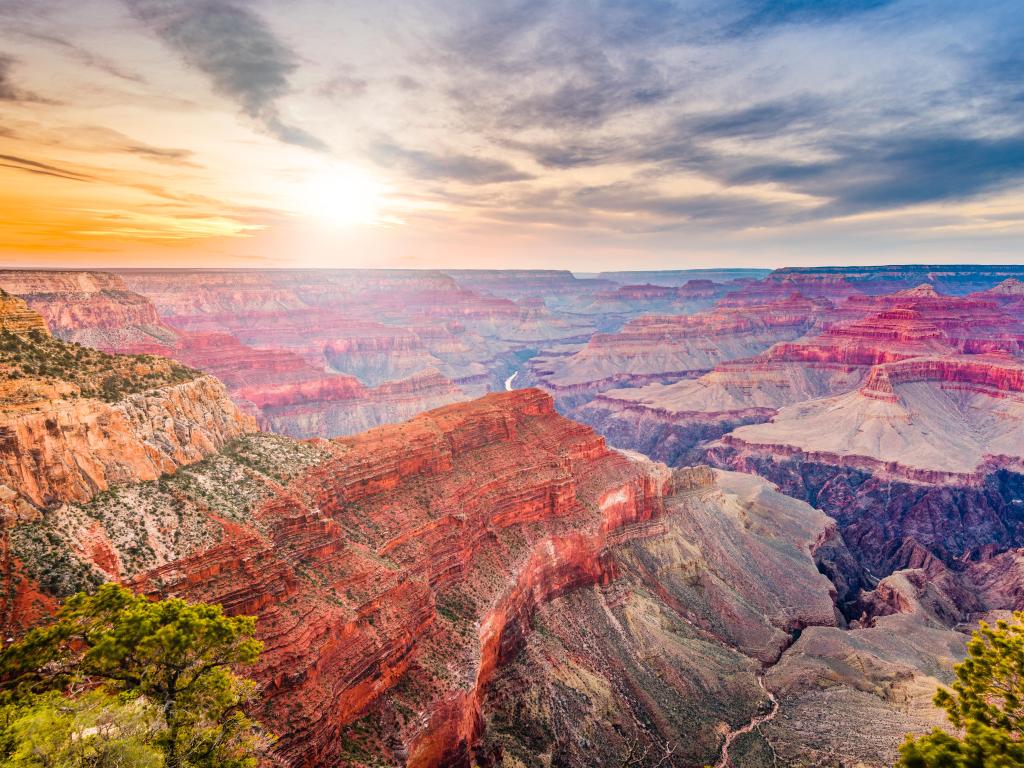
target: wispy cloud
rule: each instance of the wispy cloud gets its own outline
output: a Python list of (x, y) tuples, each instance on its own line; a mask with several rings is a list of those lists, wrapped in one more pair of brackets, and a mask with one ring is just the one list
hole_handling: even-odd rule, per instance
[(21, 102), (53, 104), (53, 101), (21, 87), (15, 82), (13, 72), (18, 60), (13, 57), (0, 52), (0, 102)]
[(527, 180), (534, 177), (501, 160), (453, 152), (433, 152), (403, 147), (389, 142), (377, 142), (373, 148), (373, 157), (382, 165), (400, 168), (414, 178), (425, 180), (451, 180), (469, 184), (486, 184)]
[(129, 82), (143, 84), (147, 81), (141, 74), (129, 70), (110, 58), (99, 54), (60, 35), (25, 30), (21, 33), (31, 39), (50, 44), (64, 51), (81, 64)]
[(266, 132), (283, 142), (326, 152), (327, 144), (305, 130), (288, 122), (282, 115), (278, 102), (291, 92), (289, 79), (298, 67), (298, 57), (273, 32), (261, 17), (244, 5), (222, 0), (126, 0), (134, 14), (189, 64), (205, 74), (216, 92), (234, 101), (245, 115), (258, 122)]
[(38, 175), (44, 175), (77, 181), (92, 181), (94, 177), (53, 165), (35, 161), (14, 155), (0, 154), (0, 166)]

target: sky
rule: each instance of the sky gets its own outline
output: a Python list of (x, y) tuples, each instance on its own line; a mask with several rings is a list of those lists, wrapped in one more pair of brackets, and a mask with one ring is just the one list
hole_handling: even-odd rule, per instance
[(1024, 18), (1019, 1), (902, 0), (156, 0), (0, 0), (0, 264), (41, 266), (563, 268), (586, 272), (615, 269), (894, 263), (1003, 263), (1024, 261)]

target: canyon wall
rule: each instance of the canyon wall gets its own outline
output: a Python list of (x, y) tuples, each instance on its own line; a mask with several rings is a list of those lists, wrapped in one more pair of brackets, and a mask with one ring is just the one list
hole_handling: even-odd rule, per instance
[(119, 276), (107, 272), (62, 271), (0, 270), (0, 289), (23, 298), (33, 310), (42, 316), (54, 334), (64, 339), (111, 351), (147, 351), (151, 347), (171, 343), (176, 335), (160, 318), (154, 305), (145, 297), (130, 290)]
[(63, 398), (39, 402), (13, 410), (0, 410), (0, 484), (42, 508), (65, 501), (84, 501), (116, 484), (152, 479), (214, 453), (232, 438), (255, 429), (254, 421), (238, 411), (219, 382), (210, 377), (201, 376), (192, 381), (127, 396), (115, 404), (88, 398)]
[(42, 319), (21, 300), (4, 294), (0, 299), (0, 322), (6, 332), (0, 346), (0, 488), (10, 505), (19, 499), (43, 508), (66, 501), (85, 501), (114, 484), (148, 480), (214, 453), (233, 437), (256, 429), (253, 419), (239, 412), (218, 380), (157, 358), (107, 355), (50, 336)]
[[(30, 604), (43, 613), (46, 601), (104, 579), (121, 579), (149, 593), (221, 602), (230, 613), (255, 613), (266, 650), (256, 672), (262, 695), (253, 713), (278, 732), (277, 757), (290, 766), (395, 765), (415, 766), (592, 764), (595, 760), (653, 766), (666, 754), (677, 764), (715, 763), (728, 736), (782, 695), (761, 681), (809, 626), (845, 632), (833, 584), (819, 571), (845, 552), (833, 521), (808, 505), (785, 497), (756, 477), (696, 467), (673, 470), (638, 455), (613, 451), (590, 429), (559, 416), (549, 395), (528, 388), (440, 408), (406, 422), (331, 441), (297, 442), (271, 435), (241, 436), (214, 455), (155, 481), (119, 486), (86, 502), (66, 504), (13, 527), (9, 551), (18, 567), (5, 573), (6, 621)], [(870, 694), (856, 710), (890, 725), (865, 764), (887, 765), (902, 731), (927, 729), (936, 713), (921, 699), (909, 711), (887, 696)], [(950, 653), (914, 646), (937, 673), (905, 669), (902, 689), (931, 690), (955, 657), (959, 635), (942, 630)], [(831, 749), (844, 750), (844, 709), (823, 714)], [(835, 696), (876, 684), (863, 679), (834, 681)], [(786, 677), (788, 689), (812, 684), (814, 678), (802, 668)], [(792, 743), (793, 728), (782, 729), (778, 743)], [(816, 645), (803, 655), (816, 658), (828, 649)]]
[[(923, 287), (920, 273), (777, 273), (760, 283), (580, 280), (567, 273), (158, 272), (125, 273), (127, 287), (145, 296), (171, 334), (139, 350), (168, 357), (102, 355), (45, 335), (45, 325), (19, 300), (1, 295), (5, 515), (0, 621), (13, 634), (52, 610), (61, 597), (112, 578), (154, 594), (221, 602), (231, 612), (258, 615), (266, 651), (256, 671), (262, 697), (252, 713), (279, 733), (276, 755), (287, 766), (890, 765), (905, 732), (924, 732), (942, 721), (929, 699), (963, 653), (965, 634), (958, 630), (992, 611), (1022, 607), (1024, 596), (1024, 366), (1012, 282), (994, 293), (975, 289), (993, 276), (950, 271), (973, 295), (941, 296), (934, 274)], [(77, 273), (47, 302), (59, 336), (90, 315), (58, 310), (62, 303), (111, 300), (111, 282)], [(528, 388), (461, 402), (518, 371), (552, 393)], [(613, 450), (602, 435), (555, 412), (555, 406), (594, 424), (621, 449), (637, 449), (677, 465), (699, 460), (718, 466), (669, 468), (631, 450)], [(257, 424), (285, 434), (346, 436), (300, 441), (252, 432)], [(668, 306), (673, 314), (637, 315), (641, 307)], [(227, 385), (170, 361), (217, 373)]]

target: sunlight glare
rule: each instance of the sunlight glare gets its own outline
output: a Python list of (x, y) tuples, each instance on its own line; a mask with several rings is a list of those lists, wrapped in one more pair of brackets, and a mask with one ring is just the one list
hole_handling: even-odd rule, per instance
[(332, 227), (345, 228), (376, 225), (383, 222), (381, 211), (387, 188), (369, 172), (353, 167), (336, 167), (313, 171), (295, 186), (291, 207), (294, 213), (317, 220)]

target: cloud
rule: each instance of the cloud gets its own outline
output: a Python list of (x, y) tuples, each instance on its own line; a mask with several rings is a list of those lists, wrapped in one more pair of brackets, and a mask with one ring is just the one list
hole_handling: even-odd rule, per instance
[(277, 102), (291, 92), (289, 79), (299, 66), (296, 54), (279, 40), (261, 18), (245, 6), (225, 0), (126, 0), (134, 15), (183, 58), (185, 62), (207, 75), (216, 92), (234, 101), (245, 115), (258, 122), (266, 132), (283, 142), (321, 151), (327, 151), (326, 144), (308, 132), (284, 121)]
[(830, 201), (820, 210), (822, 214), (841, 215), (902, 207), (916, 204), (964, 199), (1024, 181), (1024, 136), (1004, 138), (975, 138), (951, 135), (905, 135), (853, 142), (835, 146), (835, 159), (804, 163), (779, 162), (754, 165), (732, 172), (731, 183), (775, 182)]
[(524, 173), (505, 161), (458, 153), (438, 153), (406, 148), (387, 142), (379, 142), (372, 148), (372, 154), (378, 163), (385, 166), (400, 168), (414, 178), (422, 180), (447, 180), (470, 184), (486, 184), (527, 180), (533, 178), (530, 174)]
[(12, 155), (0, 154), (0, 166), (34, 174), (50, 176), (78, 181), (93, 181), (93, 177), (70, 170)]
[[(801, 210), (792, 204), (765, 200), (742, 194), (705, 193), (701, 194), (665, 194), (636, 183), (621, 182), (609, 185), (582, 188), (573, 194), (573, 202), (590, 210), (644, 217), (648, 222), (646, 229), (653, 230), (692, 225), (699, 227), (726, 227), (732, 229), (772, 226), (793, 221)], [(633, 222), (633, 229), (641, 229)]]
[(344, 70), (337, 73), (319, 88), (319, 94), (331, 99), (345, 100), (355, 98), (363, 95), (368, 91), (369, 83), (366, 79), (357, 77), (348, 71)]
[(65, 51), (85, 66), (90, 67), (127, 81), (142, 84), (146, 83), (146, 79), (139, 74), (125, 69), (112, 60), (91, 51), (58, 35), (48, 34), (32, 31), (23, 31), (24, 35), (32, 39), (51, 44)]
[(509, 126), (550, 128), (570, 125), (598, 125), (617, 115), (636, 109), (651, 106), (668, 98), (674, 92), (666, 77), (651, 62), (641, 59), (630, 59), (621, 63), (615, 63), (602, 54), (597, 54), (578, 66), (571, 75), (550, 89), (543, 89), (524, 98), (512, 101), (502, 112), (502, 120)]
[(802, 130), (820, 131), (828, 120), (828, 113), (833, 104), (819, 96), (804, 95), (764, 102), (757, 102), (737, 110), (726, 110), (687, 116), (679, 119), (674, 128), (676, 133), (707, 139), (735, 138), (752, 139), (763, 139), (772, 138)]
[(21, 88), (13, 81), (12, 72), (18, 60), (6, 54), (0, 53), (0, 101), (52, 104), (57, 103)]
[(33, 121), (17, 120), (14, 127), (10, 126), (0, 127), (0, 135), (41, 146), (56, 146), (64, 149), (95, 153), (126, 153), (146, 159), (176, 166), (199, 167), (193, 160), (194, 153), (187, 149), (155, 146), (136, 139), (116, 130), (101, 125), (70, 125), (52, 121), (41, 123)]
[(175, 148), (162, 148), (138, 142), (129, 141), (117, 148), (127, 153), (170, 164), (196, 166), (190, 159), (193, 155), (192, 151)]
[(727, 33), (740, 35), (784, 24), (833, 23), (844, 19), (884, 8), (893, 4), (895, 0), (754, 0), (747, 3), (742, 16), (726, 28)]
[(424, 84), (418, 79), (408, 75), (403, 74), (395, 78), (395, 85), (401, 90), (407, 92), (413, 92), (422, 90), (424, 88)]

